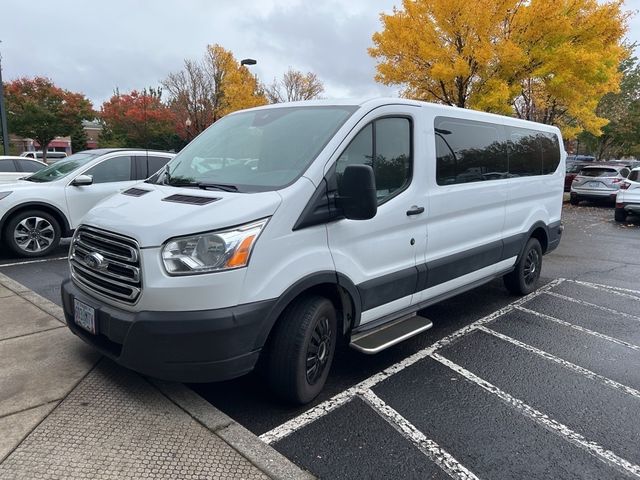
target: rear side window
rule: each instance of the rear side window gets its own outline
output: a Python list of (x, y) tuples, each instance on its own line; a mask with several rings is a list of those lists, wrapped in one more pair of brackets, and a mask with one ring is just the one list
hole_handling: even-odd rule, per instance
[(14, 164), (13, 160), (7, 159), (3, 159), (5, 160), (0, 160), (0, 172), (16, 172), (15, 164)]
[(638, 177), (639, 173), (637, 170), (632, 170), (634, 171), (631, 171), (628, 177), (629, 180), (636, 182), (638, 181)]
[(35, 161), (23, 160), (17, 160), (21, 172), (27, 172), (31, 173), (36, 172), (43, 168), (45, 166), (40, 163)]
[(610, 177), (617, 176), (617, 170), (613, 168), (584, 168), (580, 173), (580, 175), (588, 177)]
[(379, 119), (365, 126), (351, 142), (339, 158), (336, 164), (336, 175), (338, 186), (340, 192), (342, 176), (347, 166), (357, 164), (370, 165), (374, 171), (377, 191), (378, 203), (382, 203), (406, 188), (411, 181), (412, 169), (411, 122), (408, 118), (393, 117)]
[(464, 120), (445, 117), (437, 117), (435, 121), (436, 153), (436, 178), (439, 185), (455, 184), (499, 179), (508, 176), (506, 146), (499, 126), (487, 123)]
[(128, 181), (132, 180), (132, 160), (130, 156), (119, 156), (103, 161), (86, 172), (86, 174), (92, 176), (94, 184)]

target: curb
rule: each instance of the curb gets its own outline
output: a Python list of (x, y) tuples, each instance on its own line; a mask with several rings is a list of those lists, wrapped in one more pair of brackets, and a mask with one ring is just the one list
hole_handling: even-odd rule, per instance
[(46, 313), (54, 317), (62, 323), (66, 325), (64, 314), (62, 308), (49, 300), (36, 293), (20, 283), (1, 273), (0, 274), (0, 284)]
[(176, 383), (147, 378), (147, 380), (168, 398), (192, 417), (226, 442), (259, 469), (272, 478), (280, 480), (311, 480), (316, 478), (310, 473), (303, 470), (270, 446), (263, 442), (255, 435), (209, 403), (197, 394), (183, 385)]

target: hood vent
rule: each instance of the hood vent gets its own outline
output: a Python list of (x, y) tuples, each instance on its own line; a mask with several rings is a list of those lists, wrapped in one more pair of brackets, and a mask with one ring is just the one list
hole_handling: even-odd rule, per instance
[(165, 198), (161, 200), (163, 201), (196, 205), (205, 205), (216, 201), (220, 198), (210, 197), (204, 197), (188, 195), (179, 194), (175, 194)]
[(137, 188), (134, 187), (129, 189), (122, 192), (122, 194), (131, 196), (138, 197), (142, 196), (148, 193), (150, 193), (150, 190), (148, 190)]

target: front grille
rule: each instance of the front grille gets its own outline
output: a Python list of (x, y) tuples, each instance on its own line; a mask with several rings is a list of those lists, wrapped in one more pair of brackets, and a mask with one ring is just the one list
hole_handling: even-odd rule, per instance
[(72, 242), (69, 258), (70, 262), (72, 277), (80, 286), (99, 294), (126, 303), (133, 304), (138, 300), (142, 288), (139, 249), (138, 245), (133, 239), (90, 227), (80, 226), (77, 231)]

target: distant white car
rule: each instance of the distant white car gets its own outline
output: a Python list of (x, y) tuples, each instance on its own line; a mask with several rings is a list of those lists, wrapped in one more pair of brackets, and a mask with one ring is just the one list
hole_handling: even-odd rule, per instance
[[(67, 155), (65, 152), (61, 152), (47, 151), (47, 159), (48, 163), (54, 163), (54, 162), (67, 157)], [(21, 157), (23, 157), (41, 160), (43, 157), (43, 151), (28, 151), (20, 154)]]
[(132, 149), (98, 149), (79, 152), (12, 183), (0, 184), (0, 241), (19, 256), (36, 257), (45, 255), (58, 246), (61, 237), (69, 237), (85, 214), (99, 202), (115, 193), (129, 188), (160, 170), (175, 155), (171, 153)]
[(634, 168), (629, 174), (626, 180), (621, 185), (616, 197), (616, 205), (614, 217), (617, 222), (625, 222), (627, 215), (631, 214), (640, 215), (640, 168)]
[(13, 182), (32, 173), (34, 173), (47, 166), (44, 162), (37, 160), (16, 156), (0, 156), (0, 183)]

